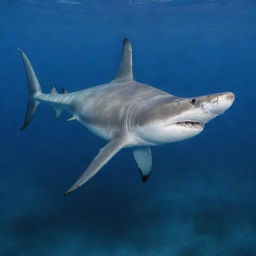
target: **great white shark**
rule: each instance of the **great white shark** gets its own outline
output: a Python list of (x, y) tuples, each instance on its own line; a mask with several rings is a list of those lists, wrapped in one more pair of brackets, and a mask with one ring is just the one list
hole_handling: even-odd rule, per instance
[(29, 60), (25, 53), (18, 49), (23, 60), (26, 74), (29, 93), (29, 99), (24, 123), (21, 129), (23, 130), (28, 127), (40, 103), (46, 103), (55, 109), (57, 119), (64, 110), (68, 112), (73, 116), (68, 120), (76, 120), (100, 137), (108, 141), (95, 157), (85, 171), (75, 183), (66, 191), (65, 195), (71, 193), (91, 179), (111, 158), (123, 148), (134, 147), (133, 152), (134, 157), (144, 182), (147, 180), (151, 172), (152, 161), (151, 146), (175, 142), (191, 138), (202, 132), (206, 123), (224, 112), (233, 104), (235, 97), (232, 92), (227, 92), (211, 94), (203, 96), (188, 98), (183, 98), (175, 96), (151, 86), (138, 82), (133, 78), (132, 63), (132, 49), (130, 41), (124, 38), (123, 45), (122, 55), (119, 69), (114, 80), (108, 83), (78, 91), (69, 93), (65, 90), (60, 93), (53, 87), (50, 93), (46, 94), (42, 92), (40, 84)]

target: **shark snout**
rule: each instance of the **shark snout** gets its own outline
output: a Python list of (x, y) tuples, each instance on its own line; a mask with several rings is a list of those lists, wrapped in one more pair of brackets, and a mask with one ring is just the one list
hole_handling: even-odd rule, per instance
[(212, 112), (216, 114), (221, 114), (225, 112), (225, 111), (231, 107), (235, 99), (235, 97), (234, 93), (230, 92), (227, 92), (218, 94), (211, 100), (212, 108), (211, 112)]
[(225, 93), (225, 95), (226, 99), (232, 101), (233, 104), (235, 98), (235, 94), (231, 92), (229, 92)]

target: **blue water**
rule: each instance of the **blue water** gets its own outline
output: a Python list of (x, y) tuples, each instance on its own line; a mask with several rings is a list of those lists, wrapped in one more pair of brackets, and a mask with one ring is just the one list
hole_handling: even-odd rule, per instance
[[(256, 1), (240, 0), (145, 0), (115, 1), (99, 0), (95, 1), (69, 0), (0, 0), (0, 114), (1, 118), (0, 187), (0, 256), (7, 256), (85, 256), (220, 256), (256, 256), (256, 251), (256, 101)], [(105, 142), (85, 129), (78, 122), (66, 122), (68, 114), (63, 115), (60, 120), (54, 121), (54, 113), (49, 107), (42, 105), (28, 129), (22, 132), (18, 129), (22, 126), (27, 99), (27, 91), (23, 65), (15, 48), (22, 48), (31, 59), (44, 91), (49, 91), (52, 85), (72, 91), (83, 89), (112, 80), (118, 67), (123, 37), (128, 37), (133, 44), (134, 60), (134, 75), (137, 80), (157, 87), (178, 96), (189, 97), (230, 90), (236, 94), (236, 101), (228, 111), (208, 124), (202, 134), (189, 140), (153, 148), (153, 172), (147, 184), (142, 183), (129, 148), (120, 152), (86, 185), (68, 197), (63, 197), (62, 193), (76, 180)]]

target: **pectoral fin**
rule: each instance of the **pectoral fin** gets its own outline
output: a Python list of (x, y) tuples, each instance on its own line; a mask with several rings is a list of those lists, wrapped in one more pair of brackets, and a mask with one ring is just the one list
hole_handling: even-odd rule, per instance
[(66, 195), (74, 191), (78, 188), (84, 184), (94, 176), (111, 158), (119, 151), (125, 146), (126, 142), (125, 138), (121, 137), (116, 137), (111, 140), (107, 145), (100, 149), (100, 150), (96, 157), (94, 158), (86, 170), (80, 177), (68, 190), (64, 195)]
[(149, 147), (139, 147), (141, 148), (136, 148), (133, 152), (134, 157), (141, 175), (142, 181), (142, 182), (146, 182), (148, 179), (150, 175), (152, 166), (152, 159), (151, 148)]

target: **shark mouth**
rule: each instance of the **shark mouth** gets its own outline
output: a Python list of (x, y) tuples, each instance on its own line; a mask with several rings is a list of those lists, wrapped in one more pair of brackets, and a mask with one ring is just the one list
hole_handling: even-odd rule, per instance
[(188, 128), (202, 129), (204, 126), (204, 124), (200, 122), (189, 121), (185, 121), (183, 122), (179, 122), (175, 123), (175, 125), (182, 126)]

